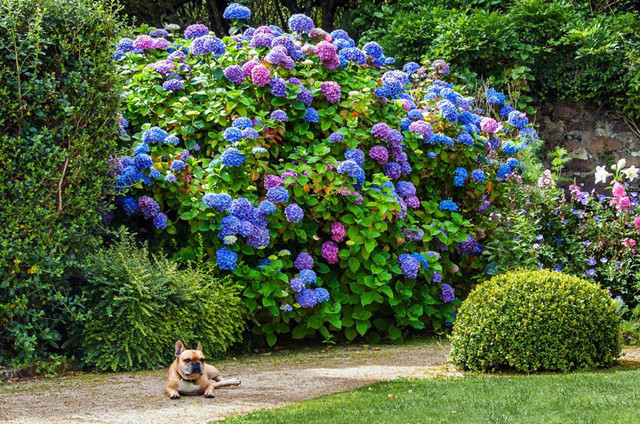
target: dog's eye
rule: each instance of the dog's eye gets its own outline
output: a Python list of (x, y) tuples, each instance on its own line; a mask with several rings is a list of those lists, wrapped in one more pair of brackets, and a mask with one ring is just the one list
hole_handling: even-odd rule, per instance
[(184, 362), (186, 363), (188, 363), (192, 360), (190, 359), (185, 359)]
[(204, 363), (205, 362), (205, 358), (202, 358), (201, 361), (202, 362)]

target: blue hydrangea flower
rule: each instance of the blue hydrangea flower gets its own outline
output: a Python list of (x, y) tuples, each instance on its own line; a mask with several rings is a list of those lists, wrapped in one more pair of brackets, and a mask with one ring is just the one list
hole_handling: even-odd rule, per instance
[(409, 111), (407, 115), (407, 117), (411, 120), (418, 120), (423, 119), (423, 115), (421, 111), (417, 109), (412, 109), (414, 110)]
[(410, 255), (405, 253), (400, 255), (397, 261), (400, 266), (402, 272), (405, 277), (413, 279), (417, 278), (420, 263), (414, 258)]
[(454, 172), (455, 175), (454, 180), (454, 186), (459, 187), (463, 187), (468, 176), (468, 173), (466, 169), (462, 167), (458, 167)]
[(329, 300), (330, 298), (329, 292), (325, 289), (320, 287), (316, 288), (315, 288), (314, 292), (316, 299), (317, 303), (321, 303)]
[(484, 172), (480, 169), (475, 169), (477, 170), (472, 171), (471, 175), (473, 180), (477, 183), (483, 183), (485, 180), (485, 176)]
[(496, 172), (497, 177), (501, 179), (505, 179), (508, 174), (512, 173), (512, 169), (510, 165), (507, 163), (503, 163)]
[(176, 176), (174, 174), (168, 173), (167, 173), (164, 178), (165, 181), (171, 183), (175, 183), (177, 180)]
[(222, 218), (221, 223), (221, 229), (218, 234), (219, 238), (223, 239), (224, 237), (229, 236), (235, 235), (239, 233), (242, 222), (240, 219), (233, 215), (229, 215)]
[(219, 211), (227, 210), (231, 207), (232, 199), (230, 195), (226, 193), (209, 193), (203, 196), (202, 201), (208, 206), (206, 207), (214, 208)]
[(360, 149), (354, 148), (356, 149), (348, 149), (345, 153), (345, 159), (347, 160), (351, 160), (355, 162), (361, 167), (363, 166), (365, 157), (364, 153)]
[(242, 138), (242, 133), (241, 129), (234, 127), (229, 127), (223, 131), (223, 136), (226, 141), (231, 143), (235, 143), (241, 141), (243, 137)]
[(314, 290), (308, 289), (303, 289), (297, 297), (296, 295), (296, 302), (303, 308), (309, 308), (314, 307), (317, 303), (317, 299)]
[(204, 35), (193, 40), (189, 48), (189, 52), (193, 55), (203, 55), (207, 54), (212, 53), (217, 56), (225, 53), (226, 47), (223, 41), (216, 37), (208, 35)]
[(285, 214), (286, 218), (289, 222), (296, 223), (297, 223), (303, 219), (304, 215), (302, 208), (298, 205), (294, 203), (289, 205), (285, 208)]
[(289, 28), (293, 32), (308, 32), (314, 29), (314, 24), (313, 20), (309, 17), (303, 14), (294, 14), (289, 18), (288, 23)]
[(161, 178), (161, 174), (160, 173), (157, 169), (153, 168), (151, 168), (149, 172), (149, 178), (153, 179), (157, 179)]
[(343, 135), (338, 132), (334, 132), (329, 136), (328, 140), (330, 143), (341, 142), (345, 139), (344, 138)]
[(170, 166), (170, 169), (174, 171), (179, 171), (184, 169), (185, 168), (185, 164), (183, 161), (179, 160), (173, 160)]
[(137, 200), (131, 196), (128, 196), (123, 198), (120, 202), (121, 206), (123, 210), (127, 216), (131, 216), (138, 212), (139, 212), (139, 208)]
[(468, 133), (464, 132), (459, 135), (457, 139), (458, 143), (464, 144), (468, 146), (473, 146), (474, 142), (474, 141), (473, 137)]
[(357, 48), (353, 47), (348, 47), (350, 48), (345, 48), (339, 51), (338, 55), (342, 63), (346, 64), (348, 62), (352, 62), (357, 64), (362, 65), (366, 63), (366, 57), (365, 53), (361, 50)]
[(263, 215), (268, 215), (272, 214), (276, 212), (276, 206), (271, 201), (267, 200), (264, 200), (259, 204), (258, 209)]
[(136, 144), (133, 149), (133, 155), (144, 154), (142, 153), (147, 154), (151, 151), (149, 147), (146, 143), (142, 142), (137, 144)]
[(499, 112), (499, 115), (503, 118), (508, 118), (509, 114), (516, 109), (513, 108), (513, 107), (507, 104), (503, 106), (502, 106)]
[(520, 112), (516, 110), (514, 110), (509, 113), (507, 123), (512, 126), (516, 128), (521, 129), (525, 127), (528, 123), (528, 119), (525, 113)]
[(143, 132), (141, 138), (144, 143), (152, 144), (160, 142), (164, 142), (164, 140), (168, 137), (168, 133), (158, 127), (151, 127), (151, 128)]
[(184, 89), (184, 86), (182, 81), (178, 79), (169, 79), (164, 82), (162, 86), (164, 91), (167, 92), (179, 91)]
[(137, 154), (134, 158), (134, 165), (137, 169), (142, 170), (144, 170), (152, 167), (153, 163), (152, 159), (149, 155), (142, 153), (141, 154)]
[(233, 127), (241, 129), (241, 130), (247, 128), (252, 128), (253, 126), (252, 120), (246, 117), (239, 117), (235, 119), (234, 118), (233, 123), (232, 122)]
[(237, 264), (238, 257), (236, 253), (224, 247), (216, 251), (216, 260), (218, 265), (220, 269), (225, 270), (234, 270)]
[(307, 107), (305, 115), (302, 120), (309, 122), (316, 123), (319, 121), (319, 117), (318, 113), (315, 109), (311, 107)]
[(241, 166), (245, 161), (245, 155), (240, 152), (237, 148), (230, 148), (221, 154), (221, 161), (225, 166), (234, 167)]
[(244, 198), (240, 198), (232, 200), (231, 206), (229, 210), (230, 214), (239, 218), (247, 220), (253, 217), (254, 207), (248, 199)]
[(226, 8), (223, 13), (223, 18), (227, 19), (246, 20), (251, 18), (251, 11), (248, 7), (241, 5), (237, 3), (230, 3)]
[(417, 195), (416, 194), (416, 188), (413, 183), (405, 181), (399, 181), (396, 185), (395, 187), (396, 191), (400, 196), (404, 198)]
[(167, 225), (167, 220), (168, 222), (167, 216), (163, 213), (158, 213), (153, 219), (153, 225), (158, 229), (165, 229)]
[(268, 200), (276, 204), (281, 203), (286, 203), (289, 199), (289, 193), (285, 188), (278, 186), (269, 189), (266, 196)]
[(310, 269), (304, 269), (299, 272), (299, 277), (303, 282), (303, 283), (308, 285), (315, 284), (317, 280), (317, 277), (316, 272)]
[(363, 46), (363, 51), (368, 55), (375, 59), (379, 58), (383, 54), (383, 50), (381, 46), (376, 42), (372, 41), (367, 43)]
[(208, 28), (205, 25), (201, 24), (194, 24), (189, 26), (185, 29), (185, 30), (184, 34), (186, 39), (193, 39), (207, 35), (209, 32)]
[(270, 118), (280, 122), (287, 122), (288, 118), (287, 113), (282, 110), (278, 109), (276, 110), (275, 110), (271, 113)]
[(302, 290), (306, 288), (305, 284), (300, 278), (296, 277), (296, 278), (291, 279), (289, 283), (291, 289), (295, 292), (300, 293)]
[(428, 262), (424, 256), (416, 252), (411, 254), (412, 257), (417, 260), (422, 268), (422, 269), (427, 270), (429, 266), (428, 267)]
[(251, 128), (246, 128), (242, 130), (242, 137), (247, 140), (251, 140), (259, 138), (259, 134), (255, 129)]
[(492, 88), (488, 88), (486, 92), (485, 96), (490, 104), (495, 105), (500, 105), (504, 104), (505, 100), (505, 96), (503, 93), (499, 92)]
[(436, 152), (430, 151), (432, 152), (428, 152), (428, 157), (432, 159), (436, 157), (437, 156)]
[(418, 63), (414, 62), (407, 62), (403, 67), (403, 71), (407, 73), (407, 74), (411, 74), (415, 72), (420, 69), (420, 65)]
[(365, 178), (365, 174), (363, 169), (354, 161), (350, 160), (345, 160), (338, 165), (337, 172), (341, 174), (346, 174), (356, 179), (357, 183), (360, 184), (364, 183)]
[(431, 275), (432, 282), (441, 282), (443, 278), (442, 274), (437, 271), (434, 271)]
[(444, 99), (439, 101), (436, 105), (440, 111), (443, 117), (452, 123), (456, 123), (458, 119), (458, 111), (455, 105), (451, 101)]
[(177, 145), (179, 142), (179, 138), (174, 135), (169, 135), (164, 139), (163, 143), (169, 145)]
[(445, 211), (457, 211), (458, 207), (456, 203), (451, 200), (442, 200), (439, 205), (439, 209)]

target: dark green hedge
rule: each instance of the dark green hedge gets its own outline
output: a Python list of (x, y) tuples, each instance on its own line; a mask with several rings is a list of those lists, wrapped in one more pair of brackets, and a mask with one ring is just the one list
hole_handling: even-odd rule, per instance
[[(500, 0), (449, 0), (444, 2), (433, 0), (402, 0), (383, 7), (373, 4), (364, 7), (353, 21), (356, 31), (364, 31), (363, 38), (378, 40), (390, 55), (394, 55), (399, 63), (410, 61), (419, 62), (425, 58), (446, 60), (465, 83), (473, 84), (477, 76), (489, 80), (490, 84), (515, 93), (521, 102), (518, 107), (524, 109), (532, 101), (529, 92), (548, 99), (565, 99), (585, 102), (612, 110), (634, 119), (640, 119), (640, 17), (637, 12), (626, 12), (609, 8), (609, 13), (598, 12), (587, 1), (539, 0), (523, 0), (512, 2)], [(628, 1), (619, 4), (629, 6)]]
[(3, 0), (0, 6), (0, 364), (17, 366), (56, 358), (60, 351), (59, 343), (71, 318), (80, 309), (80, 299), (69, 294), (65, 273), (83, 254), (97, 246), (99, 240), (96, 236), (100, 226), (99, 200), (104, 197), (107, 185), (106, 157), (116, 149), (119, 98), (116, 73), (111, 58), (111, 44), (119, 28), (112, 3), (100, 0)]

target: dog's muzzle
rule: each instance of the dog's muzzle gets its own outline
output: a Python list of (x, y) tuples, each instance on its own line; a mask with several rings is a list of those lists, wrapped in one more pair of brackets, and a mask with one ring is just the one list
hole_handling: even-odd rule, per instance
[(196, 363), (191, 364), (188, 369), (189, 370), (189, 374), (196, 374), (194, 373), (202, 374), (203, 371), (202, 366), (200, 363), (196, 362)]

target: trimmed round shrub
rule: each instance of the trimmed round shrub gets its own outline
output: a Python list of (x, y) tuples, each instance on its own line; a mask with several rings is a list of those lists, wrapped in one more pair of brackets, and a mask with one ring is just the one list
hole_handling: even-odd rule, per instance
[(453, 332), (451, 357), (454, 364), (468, 370), (489, 371), (506, 368), (524, 372), (547, 370), (564, 372), (576, 369), (591, 369), (611, 365), (620, 353), (619, 338), (620, 317), (616, 310), (615, 303), (608, 293), (597, 285), (574, 276), (547, 270), (530, 271), (519, 270), (497, 276), (475, 288), (461, 306)]

